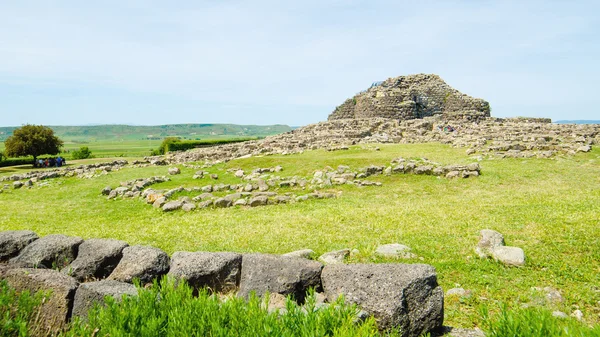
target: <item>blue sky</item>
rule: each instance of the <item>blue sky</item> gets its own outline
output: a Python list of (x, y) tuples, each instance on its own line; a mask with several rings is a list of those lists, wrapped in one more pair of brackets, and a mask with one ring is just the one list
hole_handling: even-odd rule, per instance
[(600, 75), (600, 1), (381, 1), (373, 0), (233, 1), (36, 1), (0, 2), (0, 126), (30, 123), (49, 125), (215, 123), (303, 125), (325, 120), (334, 107), (375, 81), (406, 74), (434, 72), (460, 91), (490, 101), (493, 116), (531, 116), (557, 119), (600, 119), (597, 103)]

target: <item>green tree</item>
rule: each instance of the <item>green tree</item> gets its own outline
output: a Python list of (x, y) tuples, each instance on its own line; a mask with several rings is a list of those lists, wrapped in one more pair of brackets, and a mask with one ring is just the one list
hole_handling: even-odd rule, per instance
[(5, 155), (10, 157), (33, 156), (35, 162), (38, 156), (45, 154), (54, 155), (58, 154), (64, 142), (54, 135), (54, 131), (50, 128), (42, 125), (30, 125), (28, 124), (14, 130), (12, 135), (7, 138), (5, 142)]
[(72, 152), (71, 157), (74, 159), (84, 159), (91, 158), (92, 156), (92, 154), (88, 147), (84, 146), (85, 147), (80, 147), (80, 149)]

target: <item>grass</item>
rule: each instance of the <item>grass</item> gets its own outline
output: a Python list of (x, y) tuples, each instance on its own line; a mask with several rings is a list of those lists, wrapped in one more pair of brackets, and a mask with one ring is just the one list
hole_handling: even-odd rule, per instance
[(159, 285), (155, 283), (150, 289), (139, 288), (139, 296), (126, 298), (120, 303), (108, 298), (106, 308), (96, 307), (90, 311), (88, 323), (76, 321), (65, 336), (138, 336), (142, 337), (213, 336), (379, 336), (374, 319), (369, 319), (359, 325), (354, 323), (357, 311), (357, 307), (344, 305), (342, 300), (327, 307), (319, 308), (315, 305), (315, 297), (310, 295), (304, 308), (297, 306), (288, 297), (285, 313), (269, 312), (261, 299), (254, 297), (248, 301), (232, 296), (222, 299), (203, 290), (195, 298), (190, 287), (181, 283), (175, 287), (172, 281), (165, 278)]
[(43, 302), (44, 294), (40, 292), (35, 294), (31, 294), (27, 291), (18, 293), (7, 285), (6, 281), (0, 279), (0, 337), (11, 337), (18, 336), (20, 337), (29, 336), (31, 330), (35, 329), (34, 325), (36, 317), (37, 307)]
[[(42, 235), (60, 233), (88, 238), (96, 237), (121, 239), (133, 244), (153, 245), (171, 253), (182, 250), (282, 253), (309, 247), (319, 253), (345, 248), (357, 248), (360, 252), (350, 262), (398, 262), (393, 260), (375, 257), (373, 253), (377, 245), (396, 242), (408, 245), (421, 259), (408, 260), (409, 263), (427, 263), (436, 267), (440, 284), (445, 290), (460, 286), (473, 292), (470, 298), (447, 298), (445, 304), (445, 324), (462, 327), (483, 326), (484, 320), (478, 309), (483, 304), (506, 303), (511, 311), (527, 303), (538, 303), (540, 295), (530, 288), (548, 286), (560, 290), (564, 298), (563, 303), (541, 303), (545, 308), (570, 313), (577, 308), (582, 309), (586, 324), (598, 325), (600, 319), (600, 151), (595, 149), (590, 153), (552, 159), (499, 159), (481, 161), (483, 176), (474, 179), (448, 180), (431, 176), (398, 175), (369, 178), (383, 183), (382, 187), (332, 187), (331, 191), (341, 192), (341, 198), (264, 207), (199, 210), (189, 213), (182, 212), (164, 213), (147, 205), (140, 200), (107, 200), (99, 194), (104, 186), (118, 187), (120, 181), (167, 174), (167, 167), (128, 168), (95, 179), (65, 178), (50, 180), (50, 186), (6, 191), (0, 194), (0, 229), (31, 229)], [(211, 167), (206, 171), (219, 174), (218, 182), (238, 184), (241, 180), (225, 171), (232, 168), (251, 169), (283, 165), (281, 176), (311, 176), (315, 170), (344, 164), (356, 169), (372, 164), (383, 165), (400, 156), (407, 158), (426, 158), (446, 164), (473, 162), (462, 150), (438, 144), (411, 144), (407, 145), (378, 145), (382, 151), (374, 151), (368, 146), (356, 146), (347, 151), (328, 152), (320, 150), (289, 156), (271, 156), (237, 160)], [(526, 267), (508, 268), (492, 261), (477, 258), (473, 251), (480, 229), (492, 228), (504, 234), (507, 244), (522, 247), (527, 255)], [(154, 188), (191, 187), (214, 183), (211, 179), (192, 180), (195, 169), (179, 166), (183, 174), (172, 177), (172, 181), (153, 186)], [(281, 189), (281, 192), (308, 193), (297, 189)]]
[(566, 337), (596, 337), (600, 336), (600, 326), (590, 327), (584, 325), (571, 318), (559, 318), (553, 317), (551, 311), (539, 308), (530, 308), (519, 310), (509, 310), (506, 306), (502, 306), (499, 314), (494, 317), (490, 317), (488, 309), (484, 307), (482, 312), (482, 316), (485, 320), (486, 332), (488, 337), (536, 337), (543, 336)]

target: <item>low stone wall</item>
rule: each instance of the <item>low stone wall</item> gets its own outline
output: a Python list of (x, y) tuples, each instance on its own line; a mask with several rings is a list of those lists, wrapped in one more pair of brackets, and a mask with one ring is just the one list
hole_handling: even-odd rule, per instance
[(62, 235), (50, 235), (40, 238), (32, 231), (0, 231), (0, 277), (19, 291), (52, 290), (51, 297), (41, 306), (41, 323), (49, 328), (58, 329), (64, 328), (73, 315), (84, 317), (93, 304), (108, 296), (120, 298), (124, 295), (135, 296), (137, 292), (131, 281), (138, 279), (144, 284), (165, 276), (186, 280), (194, 289), (207, 288), (214, 292), (236, 293), (245, 299), (253, 292), (262, 297), (267, 293), (292, 296), (302, 305), (308, 288), (315, 288), (324, 305), (344, 295), (347, 303), (357, 304), (363, 311), (377, 319), (381, 329), (400, 328), (404, 336), (414, 337), (443, 327), (443, 290), (438, 286), (435, 268), (424, 264), (347, 264), (331, 262), (327, 264), (289, 254), (285, 256), (265, 254), (242, 254), (230, 252), (176, 252), (170, 257), (160, 249), (146, 246), (129, 246), (126, 242), (108, 239), (84, 239)]

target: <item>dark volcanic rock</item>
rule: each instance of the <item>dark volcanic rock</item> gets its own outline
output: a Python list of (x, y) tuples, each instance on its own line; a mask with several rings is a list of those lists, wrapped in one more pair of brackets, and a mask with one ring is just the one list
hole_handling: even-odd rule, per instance
[(63, 271), (80, 281), (93, 278), (100, 279), (104, 278), (110, 275), (121, 259), (123, 249), (129, 245), (125, 241), (109, 239), (88, 239), (79, 246), (79, 251), (76, 259), (68, 266), (63, 269)]
[(249, 254), (243, 255), (242, 262), (242, 268), (240, 284), (239, 296), (246, 298), (254, 291), (258, 296), (263, 296), (266, 292), (277, 293), (284, 295), (293, 295), (296, 300), (301, 303), (303, 302), (308, 289), (312, 287), (319, 289), (321, 286), (321, 282), (320, 278), (323, 265), (318, 262), (301, 258), (279, 256), (264, 254)]
[(132, 284), (113, 280), (102, 280), (102, 281), (83, 283), (77, 290), (74, 297), (73, 312), (73, 316), (78, 316), (83, 318), (87, 317), (89, 311), (95, 303), (104, 304), (104, 298), (109, 295), (119, 301), (122, 299), (123, 295), (130, 296), (137, 296), (138, 292), (136, 287)]
[(107, 279), (131, 283), (135, 279), (139, 279), (142, 284), (151, 282), (155, 279), (167, 273), (169, 269), (169, 257), (165, 252), (157, 248), (144, 246), (130, 246), (123, 249), (123, 256), (120, 262)]
[(234, 253), (225, 252), (221, 253), (197, 252), (175, 252), (172, 256), (170, 270), (168, 275), (176, 278), (185, 280), (189, 285), (196, 289), (207, 287), (216, 292), (226, 292), (236, 289), (239, 283), (242, 260), (242, 255)]
[(49, 268), (64, 267), (73, 261), (77, 256), (79, 244), (83, 243), (83, 239), (59, 234), (54, 234), (43, 237), (33, 242), (24, 248), (18, 256), (10, 260), (10, 263), (20, 267), (33, 268)]
[(344, 294), (346, 303), (354, 303), (370, 314), (374, 315), (381, 329), (401, 328), (403, 336), (417, 337), (425, 333), (441, 327), (443, 322), (443, 290), (438, 285), (435, 269), (429, 265), (417, 264), (412, 265), (402, 264), (335, 264), (324, 267), (322, 275), (323, 289), (330, 303)]
[(71, 316), (71, 310), (76, 289), (79, 285), (77, 281), (73, 278), (54, 270), (40, 269), (17, 268), (9, 270), (5, 273), (4, 278), (11, 287), (18, 291), (28, 291), (32, 293), (39, 291), (46, 292), (50, 294), (48, 299), (44, 301), (40, 308), (39, 330), (57, 332), (64, 328)]
[(0, 261), (5, 261), (13, 257), (18, 255), (21, 251), (24, 248), (32, 242), (38, 239), (37, 234), (32, 231), (26, 230), (16, 230), (12, 231), (8, 231), (0, 232)]

